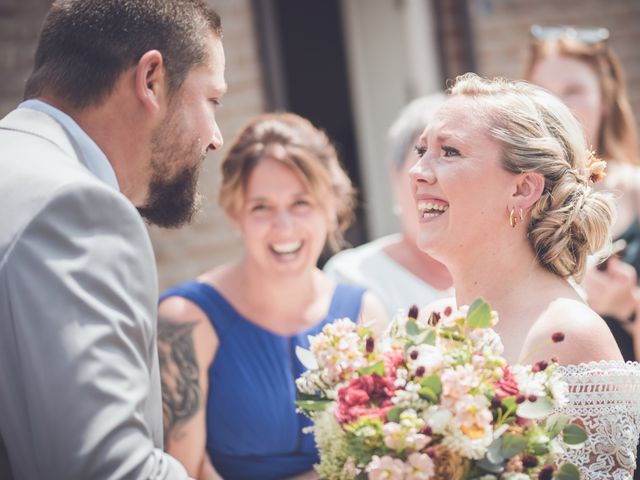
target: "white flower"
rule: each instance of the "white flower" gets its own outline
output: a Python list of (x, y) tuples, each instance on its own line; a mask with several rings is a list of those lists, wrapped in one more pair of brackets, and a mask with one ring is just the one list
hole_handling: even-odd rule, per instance
[(387, 422), (383, 427), (383, 437), (385, 445), (389, 448), (393, 450), (398, 450), (402, 448), (404, 444), (404, 430), (400, 424), (393, 422)]
[(487, 328), (481, 329), (473, 329), (469, 332), (468, 337), (473, 343), (477, 350), (482, 350), (487, 349), (492, 353), (496, 355), (502, 355), (504, 348), (501, 338), (494, 330)]
[(488, 427), (484, 429), (482, 437), (474, 439), (470, 438), (466, 435), (458, 428), (450, 428), (450, 434), (445, 436), (442, 443), (452, 450), (457, 452), (464, 457), (478, 460), (484, 457), (489, 446), (493, 440), (492, 428)]
[(386, 455), (381, 457), (374, 455), (366, 468), (366, 472), (368, 472), (368, 478), (371, 480), (402, 480), (404, 476), (405, 466), (403, 461), (399, 459), (395, 459)]
[(427, 375), (441, 368), (444, 363), (444, 358), (441, 349), (431, 345), (423, 344), (412, 347), (410, 351), (414, 356), (417, 354), (416, 358), (412, 359), (410, 354), (407, 360), (408, 367), (411, 371), (415, 371), (419, 367), (424, 367), (425, 371)]
[(429, 480), (435, 473), (434, 463), (428, 455), (414, 452), (408, 456), (405, 468), (405, 480)]
[(452, 413), (448, 410), (439, 408), (435, 406), (431, 406), (423, 415), (423, 418), (426, 422), (432, 429), (433, 432), (439, 434), (443, 434), (447, 428), (451, 421), (453, 417)]

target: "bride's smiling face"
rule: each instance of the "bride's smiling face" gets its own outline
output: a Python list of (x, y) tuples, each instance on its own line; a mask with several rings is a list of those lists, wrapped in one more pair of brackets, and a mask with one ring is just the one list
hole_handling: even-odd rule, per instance
[(470, 97), (462, 95), (450, 98), (438, 112), (435, 118), (420, 138), (416, 147), (418, 159), (410, 174), (419, 223), (417, 242), (419, 248), (444, 262), (463, 253), (482, 254), (482, 249), (491, 244), (500, 231), (508, 227), (508, 201), (515, 191), (515, 176), (502, 167), (502, 149), (499, 143), (490, 137), (487, 128), (489, 121), (485, 106)]

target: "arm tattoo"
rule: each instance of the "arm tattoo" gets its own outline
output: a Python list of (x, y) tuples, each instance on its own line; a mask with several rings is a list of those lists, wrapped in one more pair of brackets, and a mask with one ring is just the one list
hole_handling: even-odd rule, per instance
[(177, 441), (184, 436), (181, 426), (196, 414), (200, 403), (199, 370), (193, 340), (192, 333), (197, 322), (181, 323), (176, 323), (160, 316), (158, 323), (158, 346), (162, 388), (164, 434), (166, 439), (170, 437)]

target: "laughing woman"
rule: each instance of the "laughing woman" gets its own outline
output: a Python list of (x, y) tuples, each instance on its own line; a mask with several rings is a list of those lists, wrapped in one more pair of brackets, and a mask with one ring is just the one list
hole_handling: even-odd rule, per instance
[(206, 272), (197, 279), (168, 290), (161, 298), (159, 340), (163, 387), (166, 450), (184, 463), (190, 474), (200, 479), (274, 479), (306, 474), (318, 460), (312, 435), (301, 433), (308, 420), (295, 412), (295, 379), (304, 369), (295, 356), (296, 346), (308, 347), (307, 336), (318, 333), (324, 325), (342, 317), (385, 322), (383, 306), (363, 289), (335, 283), (315, 266), (326, 241), (335, 246), (352, 218), (353, 189), (327, 136), (306, 120), (294, 114), (267, 114), (256, 119), (243, 129), (222, 163), (223, 180), (219, 201), (244, 240), (245, 252), (240, 260)]
[[(566, 414), (584, 424), (590, 435), (583, 449), (567, 451), (564, 455), (589, 479), (630, 479), (635, 466), (635, 452), (640, 426), (640, 373), (637, 363), (625, 363), (605, 322), (584, 303), (567, 279), (583, 275), (587, 257), (607, 244), (614, 215), (610, 197), (593, 189), (601, 164), (594, 163), (580, 126), (563, 102), (543, 90), (523, 82), (491, 81), (469, 74), (457, 78), (450, 96), (420, 138), (417, 148), (420, 157), (411, 172), (420, 225), (417, 238), (419, 247), (446, 265), (453, 276), (458, 304), (470, 304), (477, 296), (484, 296), (501, 317), (496, 329), (504, 341), (504, 355), (510, 362), (547, 360), (556, 357), (569, 388)], [(552, 343), (550, 339), (562, 339), (564, 333), (564, 343)]]

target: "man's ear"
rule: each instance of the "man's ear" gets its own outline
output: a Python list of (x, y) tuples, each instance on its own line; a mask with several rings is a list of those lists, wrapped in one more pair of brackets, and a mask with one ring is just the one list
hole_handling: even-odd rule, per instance
[(521, 209), (528, 209), (538, 201), (544, 191), (545, 181), (544, 177), (542, 174), (535, 172), (527, 172), (520, 175), (519, 176), (516, 186), (516, 190), (513, 196), (513, 199)]
[(135, 68), (135, 87), (136, 95), (139, 100), (150, 113), (156, 113), (161, 110), (166, 101), (166, 90), (167, 86), (166, 79), (166, 71), (164, 66), (162, 54), (156, 50), (151, 50), (142, 55)]

